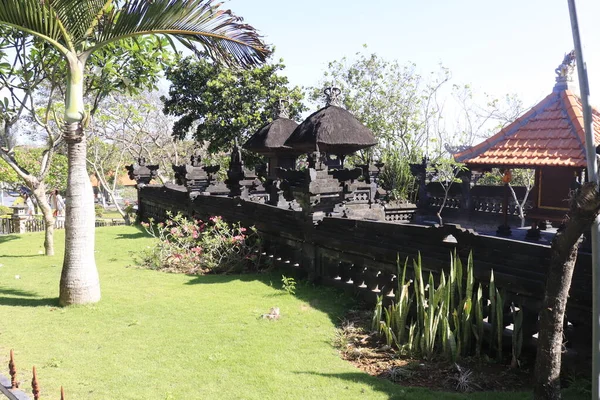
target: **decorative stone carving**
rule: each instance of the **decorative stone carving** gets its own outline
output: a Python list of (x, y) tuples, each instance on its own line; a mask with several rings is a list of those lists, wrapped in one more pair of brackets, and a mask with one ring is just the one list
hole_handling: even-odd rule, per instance
[(202, 166), (201, 161), (201, 157), (198, 155), (191, 155), (189, 163), (184, 165), (172, 166), (177, 184), (185, 186), (190, 194), (194, 193), (194, 197), (201, 193), (206, 193), (214, 180), (214, 176), (220, 169), (220, 165), (208, 166)]
[(143, 185), (148, 185), (152, 179), (156, 177), (158, 173), (159, 165), (147, 165), (145, 157), (138, 157), (137, 164), (133, 164), (125, 167), (127, 169), (128, 173), (130, 179), (135, 180), (138, 186)]

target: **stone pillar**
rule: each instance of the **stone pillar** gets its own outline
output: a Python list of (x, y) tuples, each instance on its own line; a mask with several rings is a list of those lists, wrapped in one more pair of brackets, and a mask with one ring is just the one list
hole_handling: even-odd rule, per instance
[(421, 164), (410, 164), (410, 168), (411, 172), (416, 179), (419, 185), (418, 194), (419, 199), (417, 205), (418, 209), (427, 209), (429, 205), (429, 200), (427, 192), (426, 185), (427, 165), (428, 161), (426, 157), (423, 157)]
[(462, 180), (460, 184), (462, 195), (461, 204), (461, 208), (467, 212), (471, 212), (473, 207), (471, 195), (471, 185), (472, 173), (470, 170), (466, 170), (459, 173), (458, 178)]
[(27, 207), (25, 206), (18, 205), (10, 207), (13, 209), (11, 220), (13, 225), (13, 232), (18, 234), (22, 233), (26, 233), (27, 229), (26, 228), (26, 222), (28, 219), (27, 212), (26, 214)]
[(138, 198), (137, 203), (138, 208), (137, 211), (137, 219), (140, 220), (144, 218), (144, 213), (140, 190), (151, 182), (151, 180), (157, 176), (159, 165), (147, 165), (144, 156), (137, 159), (137, 164), (133, 164), (125, 167), (128, 171), (129, 178), (136, 181), (136, 186)]
[(244, 165), (241, 154), (241, 151), (236, 138), (234, 146), (230, 158), (230, 162), (225, 183), (230, 192), (228, 197), (247, 197), (245, 190), (240, 183), (245, 178)]

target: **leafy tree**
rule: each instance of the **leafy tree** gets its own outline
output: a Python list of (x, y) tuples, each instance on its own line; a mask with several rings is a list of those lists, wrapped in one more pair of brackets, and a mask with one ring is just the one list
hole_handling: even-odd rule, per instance
[[(508, 183), (508, 187), (519, 213), (519, 217), (521, 221), (521, 227), (525, 227), (525, 221), (526, 205), (535, 183), (535, 169), (526, 169), (519, 168), (511, 170), (512, 180)], [(487, 173), (481, 178), (477, 182), (478, 185), (484, 185), (497, 186), (504, 185), (502, 178), (504, 174), (501, 170), (495, 167), (492, 171)], [(519, 199), (514, 189), (514, 186), (521, 186), (525, 187), (525, 194), (522, 199)]]
[[(62, 191), (66, 189), (67, 175), (67, 157), (63, 154), (59, 153), (54, 155), (52, 162), (49, 166), (48, 172), (45, 178), (45, 183), (46, 187)], [(25, 169), (34, 171), (41, 169), (41, 165), (43, 161), (44, 148), (24, 146), (18, 146), (13, 149), (13, 156), (16, 162)], [(0, 172), (3, 182), (10, 184), (13, 188), (17, 189), (23, 182), (15, 172), (4, 160), (0, 159)]]
[(90, 135), (87, 160), (90, 171), (98, 179), (99, 187), (109, 196), (126, 223), (130, 222), (128, 213), (121, 207), (116, 198), (119, 178), (124, 172), (124, 166), (141, 156), (160, 165), (159, 176), (163, 183), (173, 179), (171, 164), (178, 164), (192, 152), (194, 143), (190, 141), (182, 141), (174, 139), (171, 133), (173, 120), (161, 112), (162, 104), (157, 93), (144, 93), (136, 96), (132, 96), (121, 94), (113, 95), (106, 99), (102, 108), (94, 117), (91, 122), (89, 131)]
[(189, 57), (167, 70), (166, 77), (172, 82), (168, 97), (164, 99), (164, 112), (180, 118), (174, 123), (173, 134), (176, 138), (185, 139), (190, 131), (198, 142), (207, 142), (209, 152), (225, 151), (230, 150), (232, 141), (236, 138), (242, 142), (273, 119), (273, 111), (280, 98), (289, 99), (289, 111), (290, 119), (297, 119), (305, 108), (302, 102), (303, 94), (299, 87), (288, 88), (288, 78), (279, 74), (284, 68), (282, 62), (264, 65), (247, 70), (231, 70), (207, 60), (194, 60)]
[(89, 113), (84, 104), (86, 65), (92, 55), (106, 46), (124, 39), (151, 34), (171, 35), (190, 48), (202, 47), (206, 53), (214, 58), (235, 64), (252, 65), (264, 61), (267, 51), (253, 28), (239, 22), (238, 18), (221, 10), (209, 0), (133, 0), (122, 2), (94, 0), (0, 0), (0, 24), (35, 36), (59, 53), (66, 62), (66, 68), (61, 70), (65, 77), (64, 138), (68, 149), (69, 170), (67, 186), (66, 229), (65, 255), (61, 278), (59, 302), (63, 305), (95, 302), (100, 299), (100, 286), (94, 258), (94, 223), (95, 217), (92, 187), (86, 171), (86, 139), (84, 131), (89, 120)]
[[(409, 63), (402, 65), (397, 61), (388, 61), (375, 54), (368, 55), (358, 52), (354, 61), (350, 62), (346, 57), (330, 62), (318, 87), (312, 87), (311, 99), (321, 102), (323, 87), (336, 86), (341, 89), (344, 107), (373, 132), (379, 141), (379, 146), (375, 151), (375, 156), (381, 157), (387, 148), (397, 148), (411, 163), (419, 160), (428, 143), (433, 137), (433, 130), (435, 126), (435, 120), (440, 114), (441, 108), (435, 100), (435, 95), (450, 79), (449, 71), (441, 66), (438, 74), (427, 80), (417, 73), (415, 64)], [(366, 162), (371, 155), (363, 152), (361, 162)]]
[(444, 192), (444, 197), (441, 205), (436, 214), (441, 225), (443, 225), (443, 220), (441, 214), (446, 205), (447, 200), (450, 189), (453, 184), (463, 182), (459, 177), (460, 173), (466, 169), (465, 165), (457, 162), (452, 158), (448, 158), (440, 157), (428, 167), (428, 173), (432, 176), (431, 180), (437, 182), (442, 188)]
[(507, 94), (499, 98), (485, 94), (481, 94), (475, 93), (470, 85), (460, 85), (454, 84), (452, 88), (452, 96), (457, 105), (456, 119), (453, 138), (448, 138), (462, 145), (466, 145), (470, 146), (493, 135), (515, 120), (526, 111), (522, 101), (516, 94)]

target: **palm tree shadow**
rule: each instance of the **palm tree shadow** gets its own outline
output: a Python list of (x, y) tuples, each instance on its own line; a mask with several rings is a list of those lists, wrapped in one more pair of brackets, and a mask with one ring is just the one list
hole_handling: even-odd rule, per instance
[(0, 295), (14, 296), (27, 297), (38, 297), (38, 294), (30, 291), (28, 291), (17, 289), (8, 288), (0, 286)]
[(13, 240), (17, 239), (20, 237), (17, 235), (0, 235), (0, 244)]
[(58, 306), (58, 298), (46, 298), (40, 297), (37, 293), (29, 291), (4, 287), (0, 286), (0, 306), (36, 307), (45, 306)]
[(10, 297), (0, 296), (0, 306), (26, 307), (38, 307), (51, 306), (55, 307), (59, 306), (59, 298), (36, 298), (14, 297)]

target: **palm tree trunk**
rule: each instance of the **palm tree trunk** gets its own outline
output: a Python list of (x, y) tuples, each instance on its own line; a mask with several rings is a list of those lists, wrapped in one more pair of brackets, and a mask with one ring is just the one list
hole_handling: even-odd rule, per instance
[(99, 279), (94, 257), (95, 233), (95, 216), (93, 191), (86, 167), (86, 140), (83, 130), (83, 122), (85, 114), (83, 103), (83, 63), (76, 59), (69, 59), (70, 66), (67, 90), (65, 120), (66, 118), (65, 135), (68, 151), (68, 169), (65, 224), (65, 252), (60, 284), (59, 304), (64, 305), (92, 303), (101, 300)]

